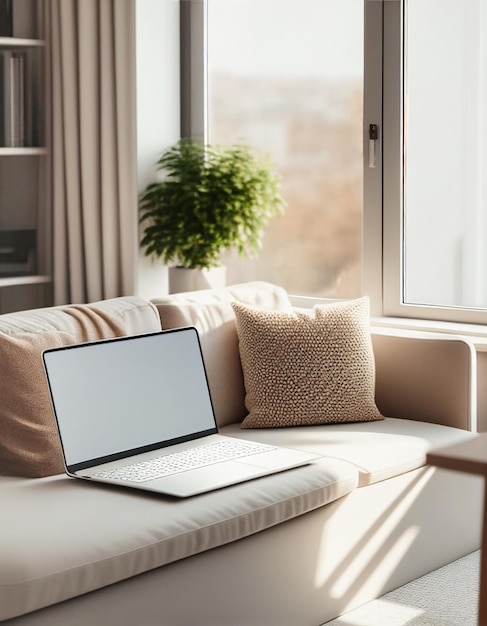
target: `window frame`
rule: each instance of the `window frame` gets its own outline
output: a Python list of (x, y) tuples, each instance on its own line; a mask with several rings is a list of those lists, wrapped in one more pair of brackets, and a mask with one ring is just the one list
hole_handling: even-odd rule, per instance
[[(383, 0), (364, 0), (364, 86), (363, 113), (363, 145), (364, 149), (363, 170), (362, 277), (362, 292), (370, 297), (372, 315), (383, 316), (383, 287), (382, 283), (383, 261), (383, 157), (384, 144), (383, 121), (383, 54), (384, 8)], [(376, 152), (375, 167), (369, 167), (367, 150), (369, 146), (369, 124), (376, 124), (378, 128), (378, 138), (375, 146)]]
[(207, 35), (207, 0), (180, 0), (179, 4), (180, 28), (180, 133), (182, 138), (189, 138), (196, 139), (206, 142), (208, 137), (208, 58)]

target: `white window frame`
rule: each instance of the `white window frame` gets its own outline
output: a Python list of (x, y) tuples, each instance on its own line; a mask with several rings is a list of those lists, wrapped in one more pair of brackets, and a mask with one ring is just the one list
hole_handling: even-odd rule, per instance
[[(382, 73), (383, 57), (382, 41), (383, 37), (384, 4), (382, 0), (364, 0), (364, 76), (368, 76), (364, 86), (363, 117), (363, 141), (364, 151), (363, 174), (363, 255), (362, 261), (363, 293), (369, 295), (371, 303), (371, 313), (376, 316), (383, 316), (383, 288), (382, 283), (383, 261), (383, 196), (382, 179), (383, 161), (382, 157), (384, 140), (383, 127), (383, 77)], [(375, 144), (375, 167), (369, 167), (369, 126), (374, 123), (378, 128), (378, 138)]]

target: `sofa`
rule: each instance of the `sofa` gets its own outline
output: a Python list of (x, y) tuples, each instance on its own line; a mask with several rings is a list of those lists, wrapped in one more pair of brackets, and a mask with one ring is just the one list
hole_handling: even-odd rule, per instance
[[(453, 444), (475, 436), (475, 354), (466, 338), (394, 331), (369, 324), (365, 299), (360, 300), (362, 334), (356, 345), (349, 337), (357, 329), (347, 326), (327, 336), (326, 351), (332, 344), (335, 356), (324, 359), (313, 352), (315, 337), (276, 339), (267, 352), (262, 348), (271, 324), (294, 324), (295, 316), (307, 328), (309, 311), (295, 310), (283, 288), (264, 282), (251, 282), (220, 289), (176, 294), (147, 301), (135, 296), (0, 315), (0, 622), (14, 626), (84, 626), (87, 622), (102, 626), (316, 626), (480, 547), (483, 486), (480, 478), (426, 466), (426, 453), (432, 448)], [(321, 457), (312, 464), (191, 498), (179, 499), (70, 479), (65, 475), (41, 362), (42, 350), (52, 346), (187, 326), (195, 326), (199, 331), (217, 423), (222, 434), (316, 452)], [(347, 351), (355, 369), (332, 380), (325, 423), (299, 409), (313, 396), (314, 379), (300, 381), (301, 364), (313, 361), (315, 367), (342, 367), (340, 351)], [(273, 410), (284, 397), (295, 404), (299, 420), (285, 413), (283, 423), (266, 424), (266, 414), (255, 410), (259, 400), (254, 384)], [(313, 357), (304, 349), (281, 378), (279, 369), (291, 342), (312, 347)], [(244, 350), (261, 332), (252, 325), (253, 315), (264, 320), (264, 335), (249, 352)], [(369, 381), (363, 388), (354, 384), (365, 372)], [(319, 334), (328, 333), (328, 318), (322, 318)], [(365, 390), (367, 410), (355, 401)], [(328, 392), (324, 389), (313, 400), (319, 403)], [(301, 382), (311, 390), (299, 395)], [(359, 411), (370, 411), (365, 421)]]

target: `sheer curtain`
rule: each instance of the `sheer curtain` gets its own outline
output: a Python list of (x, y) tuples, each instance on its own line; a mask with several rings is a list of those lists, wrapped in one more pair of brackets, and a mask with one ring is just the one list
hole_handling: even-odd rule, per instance
[(91, 301), (134, 293), (138, 242), (135, 106), (135, 57), (134, 0), (51, 0), (48, 11), (51, 91), (50, 105), (51, 121), (50, 125), (52, 158), (53, 250), (54, 298), (56, 304)]

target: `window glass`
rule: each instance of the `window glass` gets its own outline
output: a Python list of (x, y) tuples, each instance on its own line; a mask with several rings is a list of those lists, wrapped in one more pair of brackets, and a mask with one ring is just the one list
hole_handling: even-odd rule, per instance
[(364, 35), (363, 0), (208, 0), (209, 142), (225, 144), (240, 142), (251, 144), (270, 155), (282, 177), (282, 188), (288, 207), (284, 216), (275, 218), (266, 229), (263, 248), (257, 259), (241, 261), (232, 254), (226, 259), (229, 283), (258, 279), (278, 283), (292, 293), (320, 296), (353, 297), (361, 293), (362, 194), (363, 40)]
[(487, 65), (487, 1), (481, 0), (409, 0), (405, 2), (404, 27), (404, 254), (403, 300), (406, 304), (474, 308), (487, 308)]

